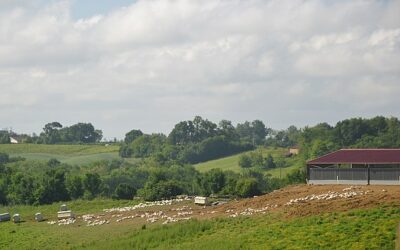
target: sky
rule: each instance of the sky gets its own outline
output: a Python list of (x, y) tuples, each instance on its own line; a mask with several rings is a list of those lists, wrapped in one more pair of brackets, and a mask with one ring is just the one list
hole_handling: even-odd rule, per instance
[(190, 0), (186, 1), (134, 0), (0, 0), (0, 128), (12, 127), (14, 131), (22, 133), (39, 133), (47, 122), (57, 121), (67, 126), (80, 122), (90, 122), (102, 131), (106, 138), (123, 138), (124, 134), (132, 129), (140, 129), (147, 133), (158, 132), (169, 133), (178, 121), (193, 119), (196, 114), (215, 122), (226, 118), (235, 124), (247, 120), (261, 119), (269, 128), (284, 129), (291, 125), (300, 127), (325, 122), (332, 124), (349, 117), (400, 116), (400, 1), (245, 0)]

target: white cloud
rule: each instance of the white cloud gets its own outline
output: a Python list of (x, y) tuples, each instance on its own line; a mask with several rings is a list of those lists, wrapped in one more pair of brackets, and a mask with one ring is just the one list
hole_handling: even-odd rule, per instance
[(148, 132), (168, 132), (176, 122), (198, 114), (214, 120), (225, 118), (238, 122), (247, 119), (263, 119), (268, 126), (282, 128), (291, 124), (303, 125), (323, 121), (331, 122), (351, 116), (400, 115), (396, 107), (400, 106), (398, 82), (400, 78), (400, 19), (394, 10), (399, 8), (399, 1), (352, 1), (346, 2), (286, 0), (214, 1), (140, 1), (106, 14), (75, 20), (71, 16), (71, 1), (56, 1), (43, 7), (43, 1), (36, 0), (29, 3), (25, 1), (0, 1), (0, 123), (25, 132), (39, 131), (46, 122), (57, 120), (67, 124), (89, 120), (102, 129), (107, 137), (120, 136), (132, 128), (140, 128)]

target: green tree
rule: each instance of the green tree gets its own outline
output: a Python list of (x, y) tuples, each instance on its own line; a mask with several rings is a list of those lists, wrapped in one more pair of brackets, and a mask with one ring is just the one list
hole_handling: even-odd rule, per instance
[(6, 205), (7, 203), (7, 197), (6, 199), (7, 193), (6, 186), (4, 182), (4, 179), (0, 177), (0, 205)]
[(8, 131), (0, 131), (0, 144), (9, 144), (10, 142), (10, 133), (9, 135)]
[(254, 178), (242, 178), (244, 179), (240, 179), (237, 181), (236, 190), (236, 194), (240, 197), (253, 197), (253, 196), (261, 194), (261, 190), (259, 189), (259, 185), (256, 179)]
[(222, 190), (226, 183), (226, 180), (224, 172), (220, 169), (211, 169), (210, 171), (206, 172), (205, 177), (205, 182), (210, 191), (215, 194), (220, 192)]
[(51, 158), (47, 163), (47, 164), (49, 167), (53, 167), (53, 168), (58, 166), (62, 163), (60, 161), (54, 158)]
[(37, 189), (37, 186), (34, 178), (31, 176), (18, 172), (20, 173), (17, 173), (11, 177), (11, 184), (9, 188), (7, 196), (7, 200), (12, 204), (26, 204), (24, 205), (33, 204), (35, 201), (34, 191)]
[(126, 199), (130, 200), (133, 199), (133, 198), (136, 193), (136, 189), (132, 186), (126, 183), (122, 183), (118, 185), (115, 191), (115, 193), (114, 198), (119, 199)]
[(252, 160), (250, 156), (246, 154), (242, 154), (241, 156), (240, 154), (239, 161), (239, 166), (242, 168), (248, 168), (252, 167)]
[(62, 127), (62, 125), (58, 122), (52, 122), (47, 124), (46, 124), (44, 128), (43, 129), (44, 135), (44, 140), (46, 144), (52, 144), (56, 143), (61, 142), (61, 139), (60, 130)]
[(143, 135), (143, 132), (141, 130), (137, 130), (135, 129), (133, 130), (132, 130), (125, 134), (125, 137), (124, 142), (127, 144), (129, 144), (133, 142), (134, 140)]
[(66, 185), (68, 192), (69, 196), (73, 199), (78, 199), (82, 197), (83, 197), (84, 191), (83, 183), (82, 182), (82, 178), (79, 176), (72, 176), (67, 179)]
[(102, 182), (98, 173), (87, 173), (84, 178), (83, 180), (83, 184), (84, 188), (87, 192), (87, 197), (91, 199), (101, 192), (101, 186)]
[(268, 154), (265, 160), (265, 167), (269, 169), (277, 167), (276, 166), (274, 159), (271, 154)]
[(60, 201), (64, 201), (69, 200), (69, 195), (65, 183), (65, 172), (62, 170), (51, 170), (46, 172), (42, 179), (41, 185), (39, 187), (35, 192), (36, 200), (39, 204), (50, 204), (54, 202)]
[(287, 174), (286, 178), (288, 183), (290, 184), (305, 183), (306, 183), (306, 176), (305, 171), (298, 169), (299, 170), (295, 170)]
[(128, 158), (132, 156), (132, 148), (128, 145), (127, 144), (123, 144), (122, 146), (121, 144), (119, 151), (119, 155), (123, 158)]
[(182, 194), (183, 190), (179, 184), (175, 181), (173, 180), (170, 180), (166, 181), (161, 181), (156, 183), (148, 182), (146, 183), (144, 188), (140, 190), (140, 193), (143, 198), (148, 201), (152, 201), (164, 199), (169, 199), (174, 197), (177, 195)]

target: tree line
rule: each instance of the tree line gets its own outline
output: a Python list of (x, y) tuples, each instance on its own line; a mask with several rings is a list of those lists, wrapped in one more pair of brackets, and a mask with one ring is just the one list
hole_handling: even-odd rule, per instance
[(270, 136), (266, 139), (265, 145), (280, 147), (284, 147), (299, 146), (302, 157), (306, 160), (321, 156), (330, 152), (343, 148), (400, 148), (400, 122), (398, 118), (394, 117), (389, 117), (377, 116), (369, 119), (363, 118), (351, 118), (340, 121), (333, 126), (326, 123), (320, 123), (312, 127), (307, 126), (301, 129), (291, 126), (288, 129), (279, 131), (272, 131)]
[(13, 132), (5, 131), (0, 131), (0, 144), (4, 144), (11, 143), (10, 137), (15, 137), (19, 139), (19, 142), (25, 143), (46, 144), (75, 144), (96, 143), (101, 141), (102, 137), (102, 131), (94, 128), (94, 126), (90, 123), (79, 123), (69, 126), (62, 127), (64, 126), (61, 123), (57, 122), (52, 122), (45, 125), (42, 132), (38, 135), (17, 134)]
[(269, 130), (262, 121), (258, 120), (251, 122), (240, 123), (235, 127), (231, 121), (223, 120), (216, 124), (197, 115), (193, 120), (183, 121), (176, 124), (168, 136), (161, 134), (150, 134), (152, 135), (143, 134), (141, 130), (133, 130), (127, 133), (120, 149), (120, 157), (145, 157), (154, 156), (165, 161), (175, 161), (181, 163), (196, 163), (219, 158), (237, 153), (254, 149), (256, 146), (263, 145), (268, 134)]
[(238, 197), (249, 197), (271, 191), (290, 183), (304, 182), (304, 177), (300, 171), (294, 172), (284, 179), (271, 178), (258, 169), (250, 168), (240, 173), (215, 169), (205, 173), (199, 173), (192, 165), (171, 164), (157, 161), (157, 159), (152, 157), (133, 164), (122, 160), (102, 161), (79, 167), (61, 163), (57, 159), (52, 159), (47, 162), (34, 161), (21, 158), (13, 158), (4, 153), (0, 153), (0, 204), (6, 205), (25, 204), (49, 204), (54, 202), (78, 199), (92, 199), (98, 197), (118, 199), (131, 199), (135, 196), (139, 196), (146, 200), (158, 200), (171, 198), (181, 194), (194, 195), (207, 195), (214, 194)]

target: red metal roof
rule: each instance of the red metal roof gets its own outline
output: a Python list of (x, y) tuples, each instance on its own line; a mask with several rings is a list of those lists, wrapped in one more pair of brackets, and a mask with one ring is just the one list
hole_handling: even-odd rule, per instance
[(342, 149), (307, 162), (308, 165), (327, 164), (400, 164), (400, 149)]

